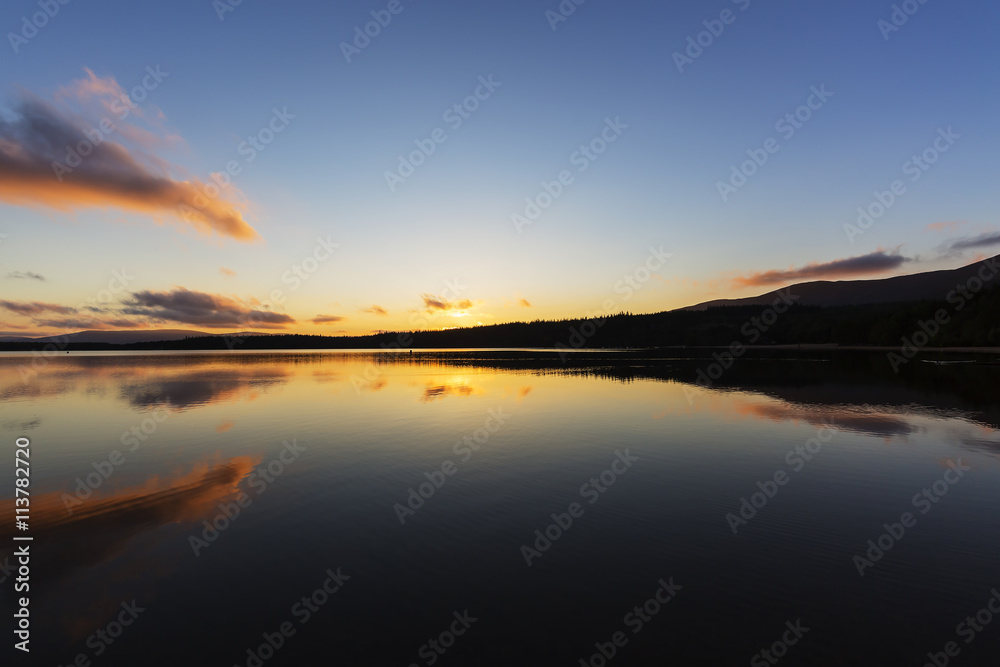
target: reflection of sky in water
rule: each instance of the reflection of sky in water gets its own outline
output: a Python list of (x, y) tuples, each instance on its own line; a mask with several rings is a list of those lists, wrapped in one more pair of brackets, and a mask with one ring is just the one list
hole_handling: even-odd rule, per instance
[[(364, 355), (261, 354), (59, 359), (26, 383), (9, 358), (0, 360), (0, 433), (29, 435), (33, 443), (33, 515), (36, 540), (49, 546), (37, 562), (54, 586), (37, 593), (37, 604), (65, 640), (57, 660), (68, 660), (88, 634), (124, 600), (137, 598), (141, 604), (174, 606), (179, 593), (266, 569), (276, 559), (377, 568), (408, 552), (418, 561), (447, 543), (455, 555), (500, 541), (475, 559), (500, 567), (545, 516), (573, 500), (581, 483), (607, 466), (616, 450), (629, 448), (639, 459), (634, 471), (587, 514), (590, 527), (572, 538), (598, 541), (576, 547), (588, 556), (577, 566), (602, 568), (624, 549), (682, 566), (739, 569), (728, 559), (736, 544), (749, 544), (766, 563), (792, 548), (811, 575), (823, 579), (883, 522), (899, 515), (913, 493), (940, 476), (945, 461), (960, 458), (974, 468), (973, 478), (935, 512), (949, 517), (948, 552), (895, 562), (919, 573), (947, 564), (950, 570), (935, 586), (974, 588), (999, 571), (971, 547), (993, 548), (998, 531), (997, 520), (981, 513), (994, 506), (1000, 434), (986, 417), (993, 407), (946, 393), (919, 404), (905, 385), (880, 403), (867, 386), (818, 382), (815, 386), (783, 387), (751, 382), (716, 392), (674, 378), (592, 377), (556, 368), (497, 369), (432, 361), (390, 363)], [(786, 454), (827, 425), (836, 433), (737, 543), (721, 517), (784, 464)], [(391, 508), (445, 460), (459, 461), (459, 472), (402, 531)], [(253, 503), (224, 535), (196, 558), (186, 539), (243, 492)], [(273, 461), (293, 438), (306, 450), (259, 496), (247, 483), (253, 467)], [(491, 409), (506, 416), (505, 425), (466, 462), (456, 455), (454, 445), (483, 425)], [(117, 449), (125, 461), (70, 513), (65, 498)], [(717, 582), (703, 587), (717, 596), (732, 581), (717, 572)], [(9, 544), (10, 510), (6, 503), (0, 544)], [(233, 633), (254, 620), (235, 611)], [(939, 539), (929, 527), (911, 543)], [(568, 577), (576, 564), (559, 565)], [(546, 555), (545, 566), (561, 562)]]

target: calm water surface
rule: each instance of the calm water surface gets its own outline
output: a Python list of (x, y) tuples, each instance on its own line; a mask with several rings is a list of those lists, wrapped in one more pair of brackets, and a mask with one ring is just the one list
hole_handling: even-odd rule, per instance
[(1000, 621), (986, 607), (1000, 584), (1000, 365), (913, 363), (896, 376), (877, 354), (741, 360), (708, 388), (695, 381), (711, 360), (649, 355), (581, 356), (564, 363), (555, 355), (480, 352), (398, 355), (356, 353), (67, 355), (26, 373), (31, 356), (0, 356), (3, 523), (0, 532), (4, 619), (12, 614), (13, 452), (18, 436), (31, 442), (31, 659), (39, 665), (292, 665), (923, 665), (953, 641), (954, 665), (995, 665), (1000, 654)]

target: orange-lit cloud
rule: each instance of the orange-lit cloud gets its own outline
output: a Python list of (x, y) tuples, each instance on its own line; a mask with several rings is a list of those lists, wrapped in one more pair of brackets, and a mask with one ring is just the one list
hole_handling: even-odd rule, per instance
[(523, 298), (519, 299), (519, 305), (522, 307), (532, 307), (532, 304), (527, 300)]
[(220, 273), (228, 277), (233, 277), (237, 275), (238, 274), (234, 271), (226, 267), (220, 267)]
[(937, 222), (927, 225), (925, 229), (932, 231), (944, 231), (948, 229), (963, 225), (966, 221), (945, 221), (943, 222)]
[(314, 324), (331, 324), (338, 323), (344, 320), (345, 318), (341, 316), (319, 314), (310, 320)]
[(384, 316), (388, 314), (386, 310), (378, 305), (374, 304), (367, 308), (361, 310), (360, 312), (382, 316)]
[(888, 252), (879, 250), (865, 255), (835, 260), (830, 262), (809, 264), (803, 267), (752, 273), (746, 276), (739, 276), (731, 280), (735, 288), (753, 287), (785, 284), (805, 280), (838, 279), (886, 272), (897, 268), (911, 259), (898, 254), (898, 251)]
[(466, 310), (473, 307), (473, 302), (467, 299), (452, 302), (442, 297), (438, 297), (430, 294), (422, 294), (421, 297), (428, 312), (443, 312), (457, 310)]
[(143, 291), (132, 293), (121, 312), (127, 315), (137, 316), (160, 322), (176, 322), (211, 328), (245, 327), (249, 328), (280, 329), (296, 321), (286, 314), (252, 309), (237, 300), (224, 296), (188, 290), (182, 287), (169, 292)]
[(214, 191), (215, 197), (206, 196), (206, 184), (196, 179), (179, 180), (173, 175), (182, 171), (145, 151), (160, 147), (166, 139), (133, 123), (141, 114), (140, 107), (125, 106), (128, 96), (113, 78), (99, 78), (89, 71), (88, 76), (63, 88), (56, 96), (59, 107), (27, 94), (12, 105), (12, 120), (0, 120), (0, 201), (13, 205), (70, 211), (87, 208), (114, 208), (151, 215), (159, 221), (164, 215), (207, 235), (213, 233), (243, 241), (257, 240), (258, 234), (243, 218), (244, 205)]

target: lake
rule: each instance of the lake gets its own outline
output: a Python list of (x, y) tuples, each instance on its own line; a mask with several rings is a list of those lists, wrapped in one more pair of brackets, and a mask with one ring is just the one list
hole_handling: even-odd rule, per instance
[[(913, 360), (894, 373), (882, 352), (774, 351), (749, 354), (727, 368), (707, 350), (560, 354), (528, 350), (392, 353), (80, 353), (42, 358), (20, 353), (0, 356), (0, 432), (4, 442), (0, 560), (4, 618), (11, 624), (17, 546), (30, 544), (31, 659), (39, 665), (669, 665), (988, 665), (1000, 651), (1000, 415), (1000, 367), (992, 356), (959, 355)], [(30, 449), (30, 529), (15, 530), (13, 503), (17, 442)]]

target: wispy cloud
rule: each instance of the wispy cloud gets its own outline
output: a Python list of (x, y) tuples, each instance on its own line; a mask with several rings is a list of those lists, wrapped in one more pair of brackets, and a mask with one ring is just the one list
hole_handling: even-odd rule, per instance
[(384, 316), (388, 314), (386, 310), (382, 307), (378, 305), (373, 305), (365, 309), (361, 309), (360, 312), (382, 316)]
[(428, 312), (436, 312), (459, 311), (466, 310), (473, 307), (473, 302), (467, 299), (452, 302), (442, 297), (438, 297), (430, 294), (422, 294), (421, 297)]
[(1000, 245), (1000, 231), (988, 232), (973, 236), (966, 237), (952, 241), (946, 244), (947, 251), (958, 251), (983, 248), (998, 245)]
[(119, 329), (132, 329), (147, 328), (145, 324), (134, 320), (122, 319), (76, 318), (61, 318), (47, 319), (41, 318), (33, 321), (34, 325), (40, 327), (66, 329), (87, 329), (96, 330)]
[(10, 329), (23, 330), (27, 328), (25, 326), (8, 323), (9, 322), (0, 321), (0, 329)]
[(29, 271), (14, 271), (9, 273), (4, 276), (8, 279), (28, 279), (40, 281), (46, 281), (45, 277), (37, 273)]
[(47, 303), (34, 301), (32, 302), (25, 302), (0, 300), (0, 308), (22, 315), (29, 316), (34, 316), (49, 312), (60, 314), (72, 314), (77, 312), (76, 308), (64, 306), (57, 304)]
[(310, 320), (314, 324), (331, 324), (340, 322), (344, 320), (345, 318), (341, 316), (326, 315), (322, 314), (318, 314), (318, 315)]
[[(214, 233), (242, 241), (257, 240), (258, 234), (243, 218), (244, 205), (221, 197), (204, 197), (205, 184), (197, 179), (180, 180), (173, 175), (184, 171), (149, 153), (149, 149), (161, 147), (163, 137), (132, 123), (140, 113), (123, 105), (128, 96), (113, 78), (99, 78), (89, 71), (89, 76), (62, 88), (53, 104), (26, 93), (9, 106), (13, 115), (0, 120), (0, 201), (18, 206), (50, 208), (65, 211), (93, 208), (116, 208), (150, 215), (158, 221), (165, 216), (205, 234)], [(83, 119), (95, 107), (111, 114), (100, 118)], [(111, 131), (94, 130), (103, 120), (112, 123)]]
[(161, 322), (175, 322), (211, 328), (223, 328), (242, 327), (254, 329), (281, 329), (296, 321), (286, 314), (254, 309), (230, 297), (189, 290), (182, 287), (168, 291), (142, 291), (133, 293), (124, 303), (122, 313)]
[(527, 300), (523, 298), (519, 299), (519, 305), (522, 307), (532, 307), (532, 304)]
[(841, 259), (823, 263), (812, 263), (799, 268), (790, 268), (786, 270), (774, 270), (752, 273), (746, 276), (739, 276), (732, 279), (733, 286), (739, 288), (786, 284), (796, 281), (830, 279), (837, 279), (888, 272), (911, 260), (895, 251), (889, 252), (880, 250), (865, 255)]
[(228, 268), (224, 267), (220, 267), (220, 273), (228, 277), (234, 277), (238, 274), (236, 272)]
[(944, 231), (966, 224), (965, 221), (944, 221), (940, 222), (937, 222), (927, 225), (925, 229), (932, 231)]

